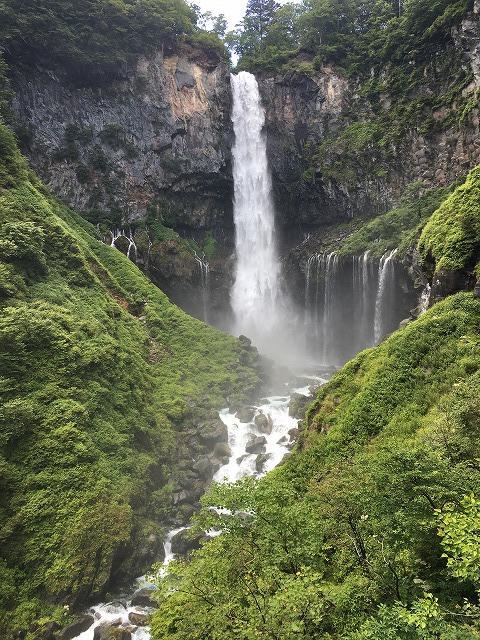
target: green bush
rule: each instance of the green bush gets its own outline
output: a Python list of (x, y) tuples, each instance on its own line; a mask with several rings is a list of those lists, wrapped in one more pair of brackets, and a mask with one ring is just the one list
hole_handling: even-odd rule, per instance
[(480, 259), (480, 166), (470, 172), (465, 182), (456, 189), (435, 212), (428, 221), (422, 233), (418, 243), (418, 251), (425, 262), (433, 261), (435, 271), (457, 271), (468, 269), (473, 271)]

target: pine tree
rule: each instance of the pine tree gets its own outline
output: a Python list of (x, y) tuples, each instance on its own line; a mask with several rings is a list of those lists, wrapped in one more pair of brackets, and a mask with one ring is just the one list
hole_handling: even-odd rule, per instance
[(249, 0), (248, 3), (244, 22), (246, 27), (256, 35), (260, 44), (264, 39), (269, 27), (272, 23), (274, 21), (276, 12), (280, 7), (279, 3), (274, 0)]

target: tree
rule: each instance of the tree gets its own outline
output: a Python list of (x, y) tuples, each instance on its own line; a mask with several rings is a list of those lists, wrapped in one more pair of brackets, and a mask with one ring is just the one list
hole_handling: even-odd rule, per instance
[(275, 0), (250, 0), (248, 1), (244, 24), (245, 28), (257, 37), (258, 43), (262, 43), (267, 33), (269, 27), (275, 19), (275, 15), (280, 6)]

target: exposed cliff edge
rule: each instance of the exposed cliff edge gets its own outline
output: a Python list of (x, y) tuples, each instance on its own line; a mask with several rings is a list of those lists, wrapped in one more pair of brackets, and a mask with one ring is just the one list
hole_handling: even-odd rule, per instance
[(478, 93), (480, 89), (480, 4), (476, 1), (474, 10), (450, 32), (449, 37), (420, 61), (402, 61), (407, 70), (388, 64), (363, 77), (348, 77), (339, 69), (327, 64), (316, 72), (310, 64), (308, 73), (293, 72), (283, 75), (262, 77), (261, 87), (267, 114), (267, 136), (278, 211), (285, 226), (306, 229), (347, 220), (355, 216), (370, 216), (386, 212), (398, 199), (407, 185), (420, 181), (427, 187), (451, 185), (480, 162)]
[(231, 185), (230, 152), (231, 142), (229, 73), (226, 64), (184, 44), (177, 55), (164, 56), (160, 50), (154, 57), (139, 59), (135, 71), (126, 79), (98, 88), (74, 87), (67, 78), (39, 68), (33, 76), (14, 76), (13, 83), (15, 97), (12, 105), (18, 121), (21, 142), (32, 165), (57, 195), (95, 221), (107, 221), (114, 226), (153, 216), (168, 226), (197, 232), (217, 226), (231, 226)]

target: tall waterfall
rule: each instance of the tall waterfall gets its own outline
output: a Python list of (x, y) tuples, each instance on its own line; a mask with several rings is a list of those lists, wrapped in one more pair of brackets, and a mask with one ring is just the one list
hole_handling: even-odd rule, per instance
[(237, 259), (234, 285), (231, 294), (231, 302), (234, 313), (237, 332), (246, 333), (262, 350), (271, 351), (271, 339), (283, 323), (282, 310), (284, 303), (280, 283), (280, 268), (275, 239), (275, 225), (271, 178), (268, 165), (265, 139), (262, 132), (265, 120), (265, 116), (256, 79), (252, 74), (242, 72), (231, 77), (233, 97), (233, 122), (235, 134), (235, 144), (233, 149), (234, 199), (234, 218), (236, 233), (236, 249)]

